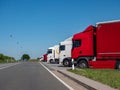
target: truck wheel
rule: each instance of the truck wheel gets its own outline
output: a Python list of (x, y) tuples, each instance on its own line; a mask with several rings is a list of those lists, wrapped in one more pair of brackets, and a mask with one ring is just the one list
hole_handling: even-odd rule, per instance
[(81, 68), (88, 68), (88, 63), (84, 60), (82, 60), (78, 62), (78, 67)]
[(53, 59), (50, 59), (50, 63), (53, 63)]
[(63, 62), (63, 65), (66, 67), (70, 66), (69, 65), (69, 60), (65, 59)]
[(119, 69), (120, 71), (120, 62), (119, 60), (116, 64), (116, 69)]

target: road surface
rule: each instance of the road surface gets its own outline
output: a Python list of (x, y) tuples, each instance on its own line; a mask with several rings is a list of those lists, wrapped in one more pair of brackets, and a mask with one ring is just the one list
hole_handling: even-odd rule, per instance
[(57, 79), (44, 68), (41, 64), (37, 63), (20, 63), (22, 64), (17, 64), (17, 65), (6, 68), (0, 69), (0, 90), (70, 90), (65, 86)]

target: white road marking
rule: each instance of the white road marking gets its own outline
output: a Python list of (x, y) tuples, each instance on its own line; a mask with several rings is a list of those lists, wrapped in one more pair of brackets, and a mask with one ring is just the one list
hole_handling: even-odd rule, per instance
[(71, 90), (75, 90), (71, 87), (58, 77), (52, 72), (44, 65), (41, 63), (40, 64), (48, 71), (57, 79), (69, 89)]

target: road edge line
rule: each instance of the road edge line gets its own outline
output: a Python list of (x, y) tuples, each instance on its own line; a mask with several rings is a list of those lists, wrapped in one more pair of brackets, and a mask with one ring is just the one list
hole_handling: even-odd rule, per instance
[(52, 72), (44, 65), (41, 63), (40, 64), (49, 72), (57, 79), (64, 85), (69, 89), (71, 90), (75, 90), (71, 87), (58, 77)]

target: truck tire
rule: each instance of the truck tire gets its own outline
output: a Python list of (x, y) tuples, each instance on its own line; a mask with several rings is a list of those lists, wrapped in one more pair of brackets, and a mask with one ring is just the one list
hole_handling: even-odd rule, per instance
[(78, 63), (78, 67), (83, 69), (84, 68), (88, 68), (88, 64), (86, 60), (80, 60)]
[(50, 59), (50, 63), (53, 63), (53, 59)]
[(117, 61), (116, 64), (116, 69), (119, 69), (120, 71), (120, 61)]
[(69, 67), (70, 63), (69, 60), (65, 59), (63, 62), (63, 64), (65, 67)]

